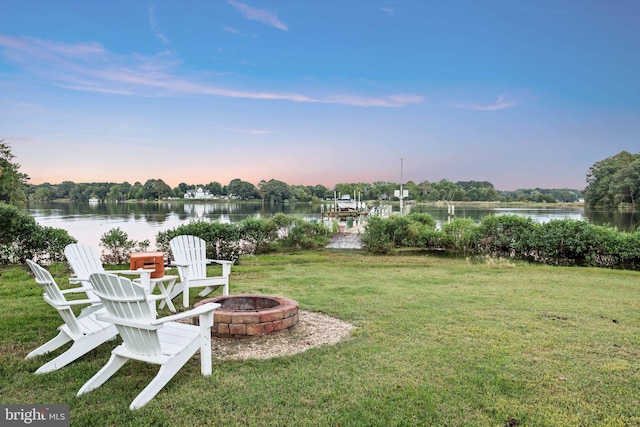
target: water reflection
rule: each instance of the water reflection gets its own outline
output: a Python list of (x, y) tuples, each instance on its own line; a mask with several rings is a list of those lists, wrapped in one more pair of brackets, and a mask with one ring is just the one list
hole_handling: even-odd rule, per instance
[[(319, 205), (304, 204), (272, 206), (246, 202), (218, 202), (196, 203), (168, 202), (158, 203), (83, 203), (51, 202), (47, 203), (30, 203), (26, 208), (39, 224), (64, 229), (81, 242), (98, 247), (100, 242), (100, 237), (111, 229), (118, 227), (127, 233), (132, 240), (148, 240), (152, 243), (150, 249), (155, 248), (155, 237), (158, 232), (174, 228), (191, 221), (203, 220), (230, 223), (237, 223), (250, 216), (258, 216), (269, 217), (279, 213), (314, 219), (321, 219), (321, 210)], [(545, 222), (554, 219), (569, 218), (588, 221), (593, 224), (614, 226), (621, 230), (632, 231), (640, 224), (640, 212), (629, 210), (597, 210), (587, 209), (580, 205), (555, 207), (497, 207), (455, 206), (455, 215), (451, 216), (447, 206), (408, 205), (405, 212), (419, 212), (428, 213), (433, 216), (439, 226), (452, 218), (471, 218), (477, 221), (488, 214), (514, 214), (530, 217), (539, 222)]]
[(591, 223), (603, 225), (615, 226), (620, 230), (631, 231), (635, 230), (640, 224), (640, 211), (635, 211), (627, 209), (601, 210), (585, 208), (585, 218)]

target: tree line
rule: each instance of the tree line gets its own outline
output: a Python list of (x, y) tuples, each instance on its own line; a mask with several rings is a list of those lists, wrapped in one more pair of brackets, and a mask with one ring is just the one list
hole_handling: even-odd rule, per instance
[[(241, 200), (262, 200), (269, 203), (318, 202), (322, 200), (331, 199), (336, 195), (345, 195), (365, 201), (378, 200), (399, 200), (394, 194), (399, 188), (399, 184), (390, 182), (358, 183), (340, 183), (331, 188), (319, 184), (314, 186), (293, 185), (277, 180), (262, 181), (256, 185), (236, 178), (226, 185), (213, 181), (206, 184), (191, 184), (181, 183), (173, 189), (161, 179), (149, 179), (145, 183), (137, 182), (133, 184), (109, 182), (77, 183), (65, 181), (60, 184), (45, 183), (37, 185), (28, 185), (25, 193), (28, 200), (37, 201), (47, 201), (59, 199), (67, 199), (74, 202), (85, 202), (94, 199), (104, 202), (113, 201), (142, 200), (160, 200), (174, 198), (183, 198), (187, 191), (201, 188), (214, 197)], [(578, 202), (582, 196), (581, 191), (573, 189), (521, 189), (513, 191), (498, 191), (491, 183), (484, 181), (462, 181), (454, 182), (444, 179), (437, 182), (425, 181), (417, 184), (412, 181), (403, 184), (403, 189), (408, 191), (408, 196), (404, 199), (420, 202), (451, 201), (493, 201), (508, 202), (512, 201), (553, 203), (560, 202)]]
[[(0, 138), (0, 202), (43, 201), (65, 199), (75, 202), (86, 202), (92, 199), (101, 201), (158, 200), (173, 198), (183, 198), (187, 191), (202, 188), (214, 197), (244, 200), (262, 200), (269, 203), (283, 203), (310, 202), (330, 199), (337, 195), (347, 195), (364, 201), (379, 200), (397, 200), (396, 191), (400, 188), (398, 183), (382, 181), (370, 183), (338, 183), (331, 189), (321, 185), (291, 185), (275, 179), (261, 181), (256, 185), (238, 178), (231, 180), (226, 186), (214, 180), (208, 183), (193, 184), (181, 183), (172, 188), (161, 179), (149, 179), (144, 184), (140, 182), (92, 182), (76, 183), (68, 180), (58, 184), (45, 183), (36, 185), (28, 183), (29, 177), (19, 171), (20, 164), (16, 163), (8, 144)], [(576, 202), (582, 199), (582, 191), (574, 189), (520, 189), (513, 191), (498, 191), (489, 181), (462, 181), (454, 182), (444, 179), (436, 182), (425, 181), (418, 183), (411, 181), (403, 183), (403, 189), (409, 191), (406, 199), (419, 202), (458, 201), (542, 202), (546, 203), (565, 202)], [(610, 172), (609, 162), (614, 169), (623, 162), (611, 162), (607, 159), (594, 165), (589, 172), (591, 191), (595, 186), (593, 182), (603, 183), (604, 179), (600, 176)], [(634, 174), (624, 172), (623, 182), (616, 188), (625, 194), (612, 200), (635, 200), (637, 196), (626, 183)], [(631, 164), (631, 172), (640, 173), (640, 166)], [(606, 163), (607, 168), (600, 167), (600, 163)]]

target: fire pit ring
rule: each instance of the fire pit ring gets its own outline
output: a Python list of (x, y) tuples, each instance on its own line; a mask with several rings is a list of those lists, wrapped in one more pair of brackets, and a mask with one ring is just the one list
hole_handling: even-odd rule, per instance
[(299, 307), (296, 301), (278, 296), (251, 294), (220, 296), (203, 300), (193, 305), (196, 307), (209, 302), (218, 303), (222, 306), (214, 311), (214, 324), (212, 328), (212, 335), (221, 338), (253, 338), (289, 329), (298, 323), (299, 317)]

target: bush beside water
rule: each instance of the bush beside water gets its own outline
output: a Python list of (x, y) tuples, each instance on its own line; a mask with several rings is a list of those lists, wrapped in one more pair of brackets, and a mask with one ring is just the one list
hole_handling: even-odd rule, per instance
[(0, 203), (0, 265), (24, 263), (25, 259), (32, 259), (38, 262), (56, 262), (65, 260), (63, 252), (66, 245), (78, 242), (64, 230), (39, 225), (32, 216), (12, 205)]
[(467, 218), (458, 218), (442, 226), (440, 231), (435, 229), (435, 221), (426, 221), (423, 214), (419, 217), (408, 215), (404, 217), (373, 218), (368, 222), (363, 240), (369, 252), (380, 254), (388, 254), (399, 248), (416, 248), (430, 250), (441, 250), (471, 256), (520, 259), (532, 262), (553, 265), (605, 267), (638, 270), (640, 266), (640, 229), (631, 233), (619, 231), (612, 227), (592, 225), (586, 221), (571, 219), (558, 219), (540, 224), (529, 218), (516, 215), (492, 215), (484, 217), (479, 223)]
[(157, 234), (156, 239), (158, 250), (169, 253), (169, 241), (175, 236), (187, 234), (198, 236), (207, 242), (207, 258), (231, 260), (235, 262), (243, 255), (262, 254), (282, 249), (293, 250), (322, 248), (326, 245), (331, 231), (320, 223), (309, 222), (299, 218), (283, 214), (278, 214), (270, 218), (248, 218), (237, 224), (225, 224), (216, 222), (196, 221)]

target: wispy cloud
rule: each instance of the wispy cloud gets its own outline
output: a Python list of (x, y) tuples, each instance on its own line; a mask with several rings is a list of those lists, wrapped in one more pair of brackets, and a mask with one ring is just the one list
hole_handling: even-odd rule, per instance
[(156, 35), (164, 44), (168, 44), (169, 43), (169, 39), (161, 32), (157, 23), (155, 15), (155, 7), (150, 5), (149, 10), (149, 16), (150, 24), (152, 29)]
[(257, 21), (269, 26), (285, 31), (288, 31), (288, 26), (280, 20), (278, 16), (274, 12), (264, 9), (256, 8), (243, 3), (238, 2), (234, 0), (227, 0), (227, 3), (233, 6), (239, 11), (248, 19)]
[(242, 31), (230, 26), (222, 26), (223, 30), (230, 33), (243, 36), (246, 36), (246, 34)]
[(479, 111), (491, 111), (500, 110), (513, 107), (517, 104), (514, 102), (505, 100), (505, 95), (499, 95), (493, 104), (484, 105), (478, 104), (473, 104), (451, 103), (450, 105), (455, 108), (465, 109)]
[(261, 135), (267, 135), (272, 133), (273, 132), (268, 130), (254, 129), (249, 129), (229, 128), (223, 128), (223, 130), (230, 131), (230, 132), (243, 133), (247, 134), (260, 136)]
[(424, 102), (424, 97), (417, 95), (394, 94), (382, 97), (375, 97), (346, 93), (326, 95), (310, 95), (302, 93), (275, 91), (254, 91), (229, 88), (208, 80), (212, 79), (212, 75), (189, 74), (184, 72), (181, 61), (177, 59), (173, 51), (164, 51), (152, 56), (138, 54), (127, 56), (117, 55), (105, 49), (101, 44), (95, 43), (66, 44), (25, 37), (17, 37), (0, 34), (0, 55), (24, 72), (44, 81), (71, 90), (124, 95), (156, 97), (160, 96), (205, 95), (258, 100), (275, 100), (305, 103), (320, 103), (348, 105), (362, 107), (402, 107)]

